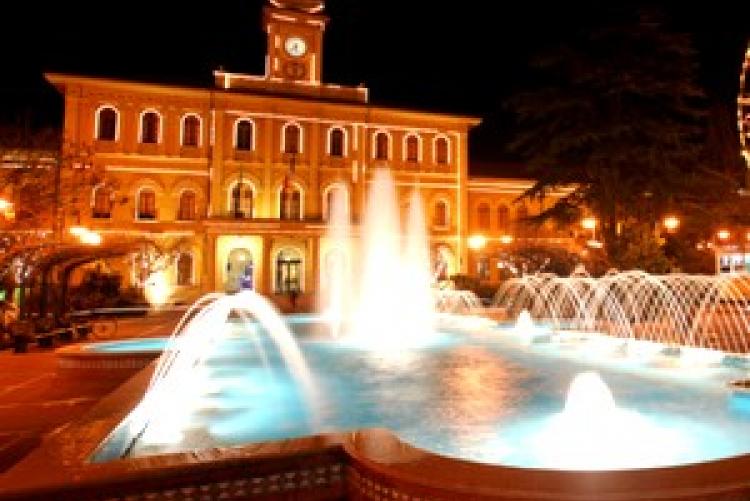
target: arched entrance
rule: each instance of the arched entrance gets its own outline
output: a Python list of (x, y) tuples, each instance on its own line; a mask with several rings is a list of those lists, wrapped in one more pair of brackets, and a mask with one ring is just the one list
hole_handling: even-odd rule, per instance
[(226, 292), (236, 292), (243, 289), (254, 289), (253, 276), (254, 267), (252, 254), (249, 250), (241, 248), (236, 248), (229, 252), (226, 265), (227, 275), (227, 280), (225, 286)]

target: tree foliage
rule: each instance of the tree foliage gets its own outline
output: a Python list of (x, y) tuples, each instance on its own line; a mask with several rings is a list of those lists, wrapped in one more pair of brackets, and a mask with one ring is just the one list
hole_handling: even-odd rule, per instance
[(573, 191), (545, 212), (544, 216), (570, 218), (586, 208), (599, 216), (606, 249), (615, 266), (620, 266), (618, 252), (625, 252), (624, 259), (631, 262), (634, 250), (618, 243), (620, 239), (633, 237), (637, 232), (624, 232), (623, 224), (652, 225), (681, 198), (694, 192), (710, 170), (714, 179), (712, 168), (701, 161), (705, 145), (707, 112), (704, 95), (696, 82), (697, 64), (689, 36), (668, 31), (653, 11), (620, 12), (601, 27), (588, 28), (560, 47), (542, 54), (534, 61), (539, 77), (538, 85), (513, 97), (508, 104), (518, 119), (518, 133), (511, 146), (512, 152), (524, 156), (537, 183), (524, 194), (529, 198), (545, 196), (549, 191), (562, 186), (574, 186)]

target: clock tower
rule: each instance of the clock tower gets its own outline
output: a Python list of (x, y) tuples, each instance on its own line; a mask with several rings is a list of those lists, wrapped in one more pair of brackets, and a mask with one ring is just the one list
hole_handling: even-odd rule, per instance
[(267, 34), (266, 77), (272, 80), (304, 83), (311, 85), (320, 85), (322, 74), (322, 60), (323, 34), (329, 18), (322, 13), (324, 6), (324, 0), (269, 0), (269, 4), (264, 9), (264, 23)]

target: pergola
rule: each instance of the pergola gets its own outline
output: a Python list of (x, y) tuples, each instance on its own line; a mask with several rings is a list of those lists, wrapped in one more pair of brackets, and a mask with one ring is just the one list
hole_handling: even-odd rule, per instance
[[(57, 319), (65, 312), (70, 275), (80, 266), (102, 259), (121, 257), (138, 251), (145, 242), (140, 240), (96, 246), (76, 244), (44, 243), (13, 249), (0, 258), (0, 279), (3, 283), (2, 287), (7, 290), (9, 285), (21, 288), (20, 313), (22, 317), (27, 313), (25, 306), (25, 290), (36, 285), (40, 287), (39, 313), (41, 318), (47, 315), (50, 299), (50, 284), (56, 284), (60, 291), (59, 298), (55, 305), (54, 315)], [(17, 271), (16, 276), (7, 276), (14, 271)]]

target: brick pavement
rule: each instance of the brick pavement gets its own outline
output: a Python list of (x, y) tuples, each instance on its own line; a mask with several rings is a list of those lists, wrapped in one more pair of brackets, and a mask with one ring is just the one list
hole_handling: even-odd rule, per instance
[[(112, 391), (124, 381), (112, 378), (74, 378), (63, 373), (58, 374), (54, 351), (32, 347), (29, 353), (15, 354), (10, 350), (0, 351), (0, 472), (4, 471), (37, 445), (44, 435), (80, 417), (105, 395)], [(108, 329), (98, 330), (102, 338), (117, 339), (164, 336), (169, 334), (183, 312), (162, 312), (142, 318), (117, 320), (115, 329), (111, 323)]]

